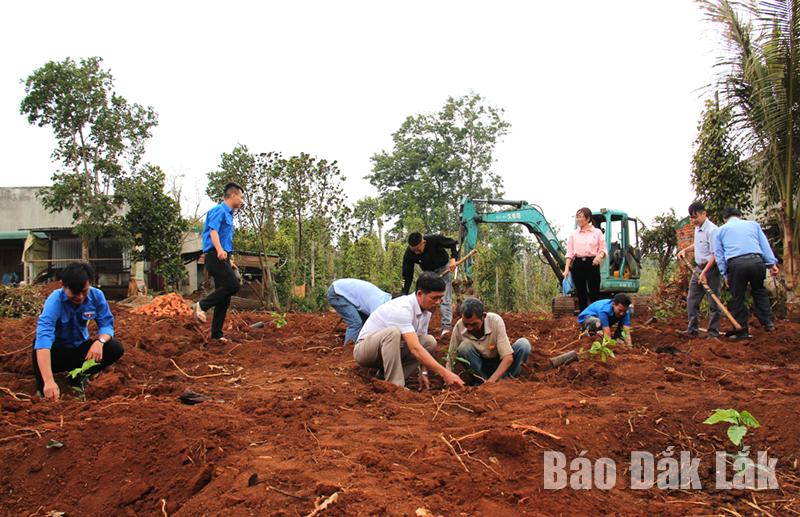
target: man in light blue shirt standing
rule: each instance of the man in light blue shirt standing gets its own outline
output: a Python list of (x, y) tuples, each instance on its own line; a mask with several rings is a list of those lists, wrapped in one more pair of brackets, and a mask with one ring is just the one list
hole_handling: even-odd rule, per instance
[(391, 299), (391, 295), (381, 290), (376, 286), (369, 282), (357, 279), (347, 278), (334, 281), (327, 293), (327, 298), (330, 304), (346, 323), (347, 328), (344, 340), (345, 345), (351, 342), (355, 343), (364, 323), (373, 311)]
[(732, 294), (731, 312), (743, 330), (729, 333), (730, 338), (737, 340), (750, 338), (748, 323), (750, 312), (745, 303), (746, 287), (750, 284), (753, 301), (753, 310), (766, 330), (771, 332), (775, 328), (769, 295), (764, 285), (767, 267), (773, 277), (779, 273), (777, 262), (766, 236), (757, 222), (740, 219), (741, 214), (736, 208), (728, 208), (722, 213), (725, 223), (714, 235), (714, 253), (721, 275), (725, 277), (728, 286)]
[(687, 299), (688, 327), (685, 331), (678, 332), (690, 338), (697, 337), (699, 332), (699, 324), (700, 306), (704, 297), (708, 298), (709, 312), (708, 337), (718, 337), (721, 315), (721, 310), (711, 296), (703, 289), (702, 284), (706, 284), (718, 298), (720, 294), (720, 273), (717, 266), (713, 250), (713, 238), (718, 227), (708, 218), (704, 205), (699, 202), (693, 202), (688, 209), (691, 222), (695, 226), (693, 244), (681, 250), (678, 254), (680, 259), (684, 259), (688, 250), (694, 247), (694, 258), (696, 265), (690, 281)]

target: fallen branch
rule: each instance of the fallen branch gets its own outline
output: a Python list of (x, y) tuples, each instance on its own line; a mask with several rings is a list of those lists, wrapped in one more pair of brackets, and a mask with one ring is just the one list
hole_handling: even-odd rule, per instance
[(29, 433), (24, 433), (16, 435), (0, 438), (0, 443), (11, 440), (24, 437), (34, 435), (39, 433), (31, 432), (27, 432)]
[(337, 491), (330, 496), (324, 499), (321, 503), (319, 502), (322, 497), (318, 498), (315, 503), (315, 507), (313, 511), (305, 516), (308, 517), (314, 517), (334, 503), (338, 500), (339, 491)]
[(168, 517), (168, 514), (166, 510), (166, 499), (162, 498), (161, 501), (161, 510), (164, 517)]
[(13, 355), (27, 350), (31, 350), (31, 345), (28, 345), (23, 348), (13, 351), (4, 353), (0, 353), (0, 357), (3, 357)]
[(18, 397), (21, 396), (25, 397), (30, 400), (31, 397), (29, 395), (22, 393), (16, 393), (9, 389), (4, 387), (0, 386), (0, 391), (2, 391), (8, 394), (13, 398), (19, 401), (23, 400)]
[(432, 395), (432, 399), (437, 406), (436, 412), (434, 414), (431, 421), (433, 422), (436, 418), (442, 407), (450, 395), (450, 391), (447, 391), (441, 401), (438, 405), (434, 397)]
[(275, 491), (283, 495), (295, 498), (301, 500), (307, 500), (308, 498), (309, 497), (297, 495), (283, 490), (268, 484), (267, 489)]
[(200, 379), (221, 376), (228, 376), (232, 374), (229, 372), (222, 372), (197, 376), (189, 374), (181, 368), (178, 365), (171, 357), (170, 361), (175, 367), (178, 371), (188, 378), (195, 379)]
[(468, 474), (470, 472), (466, 465), (461, 458), (453, 446), (450, 441), (449, 441), (445, 438), (444, 434), (440, 434), (440, 439), (446, 443), (448, 447), (458, 460), (461, 465)]
[(536, 426), (516, 423), (512, 423), (511, 426), (514, 429), (521, 429), (525, 431), (529, 431), (552, 438), (556, 440), (561, 440), (561, 437), (546, 431)]
[(466, 439), (473, 438), (477, 437), (489, 432), (491, 430), (487, 429), (483, 430), (472, 433), (458, 438), (455, 438), (455, 441), (459, 442)]
[(684, 377), (691, 378), (705, 383), (706, 379), (702, 377), (678, 371), (672, 367), (665, 367), (664, 369), (665, 373), (671, 373), (679, 375)]

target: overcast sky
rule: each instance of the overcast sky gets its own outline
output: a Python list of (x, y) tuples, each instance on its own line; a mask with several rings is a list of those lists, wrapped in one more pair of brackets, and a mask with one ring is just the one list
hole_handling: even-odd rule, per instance
[(647, 222), (672, 206), (682, 218), (692, 198), (690, 175), (693, 139), (718, 48), (717, 36), (692, 0), (652, 1), (492, 2), (441, 1), (141, 2), (2, 2), (0, 15), (0, 129), (4, 150), (0, 186), (47, 185), (56, 166), (48, 159), (55, 142), (49, 129), (30, 126), (18, 110), (24, 91), (19, 81), (49, 60), (101, 56), (116, 79), (116, 90), (129, 100), (155, 107), (161, 121), (148, 145), (147, 160), (163, 167), (168, 175), (185, 174), (188, 194), (205, 189), (205, 174), (218, 166), (220, 154), (243, 142), (253, 151), (306, 152), (337, 161), (348, 179), (346, 188), (351, 201), (375, 192), (363, 177), (371, 171), (370, 155), (391, 146), (391, 135), (407, 115), (438, 110), (448, 97), (476, 91), (504, 110), (512, 130), (497, 148), (495, 170), (505, 179), (506, 197), (540, 204), (549, 218), (562, 228), (571, 228), (573, 214), (579, 206), (621, 208)]

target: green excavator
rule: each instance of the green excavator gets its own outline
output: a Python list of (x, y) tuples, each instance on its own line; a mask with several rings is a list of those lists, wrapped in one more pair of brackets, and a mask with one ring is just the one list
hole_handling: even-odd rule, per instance
[[(559, 283), (561, 295), (554, 299), (552, 305), (554, 316), (573, 315), (577, 307), (571, 282), (562, 277), (566, 261), (566, 251), (540, 207), (523, 201), (464, 198), (460, 206), (460, 236), (462, 257), (476, 249), (478, 238), (478, 225), (482, 223), (521, 224), (538, 240), (543, 256), (552, 269)], [(617, 293), (637, 293), (640, 286), (641, 255), (638, 239), (640, 221), (623, 211), (603, 208), (593, 213), (593, 224), (604, 233), (609, 256), (601, 263), (601, 296), (610, 297)], [(474, 272), (474, 256), (463, 263), (463, 270), (469, 282)], [(498, 210), (489, 210), (496, 207), (503, 207)]]

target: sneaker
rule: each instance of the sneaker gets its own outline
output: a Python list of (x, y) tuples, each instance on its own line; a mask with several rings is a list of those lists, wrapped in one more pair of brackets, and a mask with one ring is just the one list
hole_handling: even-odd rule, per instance
[(196, 320), (201, 323), (205, 323), (207, 320), (206, 314), (200, 307), (199, 302), (196, 302), (193, 307), (193, 314)]

